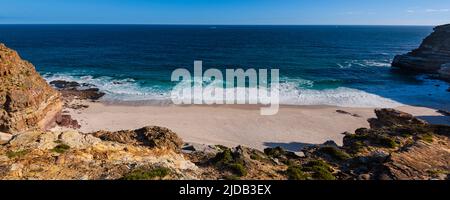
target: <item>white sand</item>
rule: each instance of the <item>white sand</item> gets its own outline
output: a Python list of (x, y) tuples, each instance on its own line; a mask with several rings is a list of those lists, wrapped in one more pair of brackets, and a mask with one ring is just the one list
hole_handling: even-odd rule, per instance
[[(139, 106), (117, 105), (107, 105), (100, 103), (83, 102), (90, 107), (83, 110), (69, 110), (72, 117), (78, 120), (82, 126), (81, 131), (86, 133), (101, 130), (108, 130), (115, 131), (141, 128), (145, 126), (161, 126), (169, 128), (176, 132), (185, 142), (189, 142), (205, 144), (220, 144), (228, 146), (242, 145), (254, 148), (261, 149), (270, 146), (282, 146), (293, 151), (298, 150), (305, 144), (321, 144), (329, 140), (333, 140), (341, 146), (344, 132), (354, 132), (357, 128), (368, 127), (367, 119), (374, 116), (374, 108), (343, 108), (324, 106), (285, 106), (281, 108), (279, 114), (272, 116), (260, 116), (258, 108), (231, 106)], [(450, 123), (449, 119), (442, 116), (432, 109), (408, 106), (397, 109), (408, 112), (417, 116), (434, 116), (429, 119)], [(362, 116), (358, 117), (337, 113), (338, 109)]]

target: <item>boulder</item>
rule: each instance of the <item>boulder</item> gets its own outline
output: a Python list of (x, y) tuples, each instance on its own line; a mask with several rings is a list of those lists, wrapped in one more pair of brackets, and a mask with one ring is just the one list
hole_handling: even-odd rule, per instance
[(91, 134), (103, 140), (117, 142), (125, 144), (129, 144), (143, 146), (147, 146), (153, 148), (168, 149), (172, 150), (176, 152), (181, 152), (183, 141), (178, 137), (176, 133), (166, 128), (153, 126), (154, 127), (145, 127), (140, 129), (134, 130), (130, 130), (114, 132), (102, 131), (93, 133)]
[(4, 144), (8, 142), (12, 139), (12, 135), (7, 133), (0, 132), (0, 145)]
[(0, 131), (10, 133), (16, 133), (32, 129), (46, 129), (54, 125), (56, 116), (58, 116), (62, 109), (61, 95), (50, 86), (47, 83), (39, 74), (31, 63), (23, 60), (19, 57), (18, 53), (8, 48), (4, 44), (0, 44)]
[(428, 124), (424, 121), (416, 118), (412, 115), (404, 112), (393, 109), (376, 109), (375, 112), (377, 118), (369, 119), (369, 122), (372, 129), (380, 128), (384, 127), (401, 126), (420, 125), (424, 125)]
[(77, 120), (71, 119), (73, 118), (69, 115), (62, 115), (57, 117), (56, 122), (59, 126), (64, 127), (75, 129), (77, 129), (81, 128), (81, 126), (78, 122)]
[(50, 84), (56, 88), (59, 89), (71, 89), (76, 88), (81, 86), (78, 82), (72, 81), (56, 80), (55, 81), (51, 81)]
[(450, 24), (446, 25), (438, 26), (434, 28), (434, 32), (426, 38), (423, 41), (419, 48), (412, 51), (406, 54), (396, 56), (393, 61), (392, 66), (396, 67), (410, 71), (415, 71), (429, 73), (438, 73), (443, 64), (450, 63)]

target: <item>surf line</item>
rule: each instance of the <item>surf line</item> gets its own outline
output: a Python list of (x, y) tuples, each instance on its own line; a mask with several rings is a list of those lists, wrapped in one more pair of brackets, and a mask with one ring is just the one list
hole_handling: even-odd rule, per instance
[(203, 61), (194, 61), (194, 77), (188, 69), (182, 68), (177, 69), (172, 72), (171, 81), (179, 83), (171, 90), (171, 99), (174, 104), (179, 105), (187, 105), (192, 104), (199, 105), (203, 104), (208, 105), (218, 104), (217, 105), (225, 104), (229, 105), (234, 104), (245, 105), (261, 105), (260, 112), (261, 115), (275, 115), (279, 112), (280, 96), (279, 69), (270, 69), (270, 80), (268, 76), (268, 69), (259, 69), (257, 70), (252, 68), (245, 70), (241, 68), (235, 69), (225, 69), (225, 79), (221, 70), (213, 68), (203, 71)]

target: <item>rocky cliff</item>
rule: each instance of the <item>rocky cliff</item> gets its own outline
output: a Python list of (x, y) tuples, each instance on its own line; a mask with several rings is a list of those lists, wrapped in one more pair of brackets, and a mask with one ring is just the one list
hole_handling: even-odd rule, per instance
[(404, 69), (409, 70), (428, 73), (437, 73), (448, 80), (450, 80), (449, 72), (450, 70), (450, 24), (445, 25), (434, 27), (434, 32), (426, 38), (423, 41), (419, 48), (412, 51), (404, 55), (400, 55), (395, 57), (393, 61), (392, 66)]
[(62, 108), (62, 104), (60, 98), (60, 94), (50, 87), (46, 82), (36, 71), (33, 65), (26, 61), (22, 60), (16, 52), (8, 48), (4, 44), (0, 44), (0, 132), (15, 133), (35, 128), (44, 129), (51, 125)]

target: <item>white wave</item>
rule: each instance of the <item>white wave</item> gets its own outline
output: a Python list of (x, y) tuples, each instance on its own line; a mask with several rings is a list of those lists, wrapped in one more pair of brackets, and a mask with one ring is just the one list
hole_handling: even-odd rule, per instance
[(91, 76), (73, 76), (69, 74), (44, 74), (44, 78), (49, 82), (56, 80), (74, 81), (82, 84), (93, 85), (93, 87), (99, 88), (101, 91), (107, 94), (100, 100), (109, 101), (133, 101), (156, 100), (166, 100), (170, 98), (170, 94), (166, 91), (157, 88), (147, 87), (141, 87), (135, 80), (130, 78), (122, 79), (115, 79), (111, 77), (105, 76), (95, 78)]
[(350, 60), (352, 61), (347, 61), (343, 63), (337, 63), (337, 64), (341, 69), (345, 69), (353, 67), (391, 67), (391, 61), (389, 60)]
[[(372, 108), (376, 107), (393, 108), (403, 105), (402, 104), (393, 100), (359, 90), (350, 88), (342, 87), (334, 89), (319, 90), (307, 89), (299, 86), (298, 82), (284, 82), (279, 84), (279, 89), (280, 105), (324, 105), (344, 107), (365, 107)], [(174, 96), (177, 100), (201, 100), (201, 97), (204, 101), (223, 102), (224, 97), (231, 94), (242, 94), (242, 96), (236, 95), (236, 101), (251, 102), (270, 102), (270, 98), (259, 99), (258, 96), (248, 95), (251, 94), (258, 94), (258, 88), (229, 88), (223, 89), (212, 86), (208, 86), (202, 91), (194, 91), (193, 95), (187, 97), (182, 95)], [(190, 83), (180, 83), (175, 88), (175, 94), (182, 94), (183, 89), (190, 87)], [(206, 97), (201, 95), (205, 93), (210, 94), (214, 92), (218, 92), (224, 95), (214, 96), (210, 98), (204, 98)], [(270, 89), (265, 88), (261, 88), (269, 93)]]
[[(280, 104), (285, 105), (325, 105), (345, 107), (395, 107), (403, 105), (397, 102), (377, 95), (368, 93), (360, 90), (342, 87), (335, 89), (318, 90), (310, 89), (315, 82), (303, 79), (297, 79), (281, 78), (281, 82), (279, 86)], [(132, 79), (115, 79), (111, 77), (104, 76), (95, 78), (91, 76), (74, 76), (66, 74), (47, 74), (43, 77), (49, 82), (55, 80), (75, 81), (82, 84), (84, 83), (93, 85), (107, 94), (100, 100), (105, 101), (135, 102), (140, 101), (163, 103), (171, 102), (172, 93), (169, 89), (163, 90), (156, 87), (144, 87)], [(210, 94), (214, 91), (219, 91), (217, 86), (210, 82), (209, 85), (204, 85), (205, 90), (201, 92)], [(193, 84), (180, 83), (171, 89), (179, 93), (186, 87), (189, 87)], [(244, 92), (247, 98), (249, 93), (257, 93), (257, 88), (242, 88), (238, 91)], [(237, 89), (226, 89), (222, 91), (225, 96), (235, 92)], [(194, 94), (190, 98), (200, 97), (200, 94)], [(215, 101), (221, 100), (216, 98), (203, 100)], [(239, 100), (249, 102), (249, 99), (237, 99)], [(186, 97), (179, 96), (174, 98), (182, 99)], [(268, 102), (270, 99), (263, 99), (262, 102)], [(259, 99), (250, 99), (250, 101), (256, 101)]]

